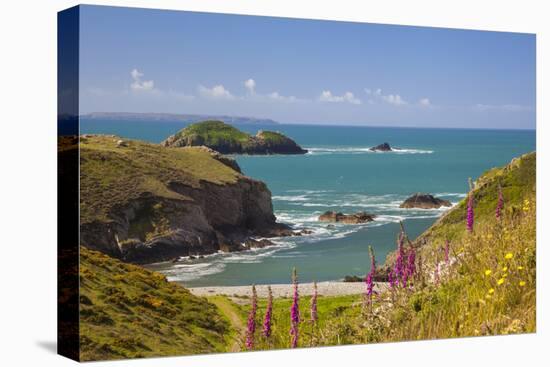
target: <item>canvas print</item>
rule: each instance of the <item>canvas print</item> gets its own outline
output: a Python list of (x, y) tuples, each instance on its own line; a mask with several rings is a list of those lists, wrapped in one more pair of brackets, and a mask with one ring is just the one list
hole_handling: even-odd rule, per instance
[(59, 12), (59, 353), (83, 361), (300, 348), (536, 332), (536, 154), (535, 35), (514, 33), (98, 6), (80, 6)]

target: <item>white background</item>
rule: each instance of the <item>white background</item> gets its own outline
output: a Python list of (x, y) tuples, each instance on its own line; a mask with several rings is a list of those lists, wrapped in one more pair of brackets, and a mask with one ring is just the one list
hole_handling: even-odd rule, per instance
[[(55, 354), (56, 320), (56, 12), (78, 3), (73, 1), (23, 1), (11, 0), (0, 3), (0, 222), (0, 361), (3, 366), (67, 366), (75, 363)], [(509, 366), (531, 366), (548, 365), (550, 338), (549, 278), (548, 183), (548, 129), (546, 125), (550, 100), (549, 86), (550, 48), (549, 10), (545, 8), (546, 0), (496, 1), (447, 0), (358, 1), (338, 0), (327, 1), (271, 0), (242, 1), (232, 0), (154, 0), (133, 1), (94, 1), (95, 4), (115, 5), (325, 19), (537, 33), (537, 63), (538, 239), (538, 334), (515, 336), (460, 339), (268, 352), (229, 354), (110, 362), (114, 365), (143, 366), (289, 366), (302, 365), (335, 366), (352, 364), (394, 366), (398, 364), (430, 366)], [(93, 366), (109, 365), (102, 362)]]

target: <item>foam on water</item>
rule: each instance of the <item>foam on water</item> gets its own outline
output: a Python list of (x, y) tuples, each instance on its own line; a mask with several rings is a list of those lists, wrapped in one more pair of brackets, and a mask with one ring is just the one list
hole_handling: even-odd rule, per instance
[(370, 150), (370, 147), (304, 147), (308, 150), (307, 154), (314, 155), (341, 154), (431, 154), (435, 152), (432, 150), (414, 149), (398, 148), (392, 148), (392, 150), (387, 152), (376, 151)]

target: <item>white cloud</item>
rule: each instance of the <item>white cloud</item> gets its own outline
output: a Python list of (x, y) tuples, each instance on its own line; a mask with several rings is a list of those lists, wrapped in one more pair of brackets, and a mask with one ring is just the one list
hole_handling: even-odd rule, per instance
[(272, 100), (284, 102), (297, 102), (298, 100), (299, 99), (294, 96), (286, 96), (282, 95), (275, 91), (267, 95), (268, 98)]
[(154, 89), (154, 81), (152, 80), (142, 80), (142, 77), (145, 75), (136, 69), (133, 69), (130, 74), (133, 80), (133, 81), (130, 86), (132, 90), (137, 91), (150, 91)]
[(387, 95), (381, 95), (382, 100), (390, 104), (398, 106), (402, 105), (406, 105), (407, 103), (400, 95), (396, 94), (391, 94)]
[(427, 98), (422, 98), (421, 100), (420, 98), (419, 104), (424, 107), (430, 107), (431, 105), (431, 103), (429, 99)]
[(248, 90), (249, 94), (253, 95), (255, 94), (255, 90), (256, 84), (255, 80), (250, 78), (249, 80), (244, 81), (244, 85), (247, 90)]
[(379, 88), (375, 90), (372, 90), (368, 88), (366, 88), (364, 89), (367, 94), (370, 95), (380, 96), (382, 92), (383, 91)]
[(220, 85), (216, 85), (211, 88), (208, 88), (202, 85), (198, 85), (198, 91), (201, 96), (206, 98), (232, 100), (236, 98), (221, 84)]
[[(376, 100), (380, 100), (386, 103), (391, 104), (397, 106), (406, 105), (409, 103), (398, 94), (391, 94), (385, 95), (382, 93), (382, 89), (378, 88), (374, 90), (366, 88), (364, 90), (366, 94), (370, 96), (369, 103), (374, 104)], [(430, 101), (426, 99), (428, 103)]]
[(340, 103), (345, 102), (353, 104), (361, 104), (361, 100), (355, 97), (353, 93), (348, 91), (343, 94), (342, 96), (335, 95), (334, 96), (330, 90), (324, 90), (319, 97), (319, 101), (324, 102), (331, 102)]

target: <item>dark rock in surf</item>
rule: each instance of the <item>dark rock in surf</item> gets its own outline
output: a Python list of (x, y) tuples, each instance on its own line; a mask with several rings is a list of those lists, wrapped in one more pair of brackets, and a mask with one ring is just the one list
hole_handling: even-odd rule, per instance
[(375, 151), (386, 152), (391, 151), (393, 150), (389, 144), (390, 143), (385, 142), (384, 143), (373, 147), (369, 148), (370, 151)]
[(443, 206), (446, 207), (451, 207), (452, 205), (450, 201), (437, 198), (430, 194), (416, 193), (410, 197), (405, 200), (400, 206), (400, 208), (410, 208), (433, 209), (437, 209)]
[(353, 214), (344, 214), (340, 212), (328, 211), (321, 215), (318, 219), (319, 221), (328, 222), (339, 222), (349, 224), (358, 224), (370, 222), (374, 220), (375, 216), (364, 212), (360, 212)]

